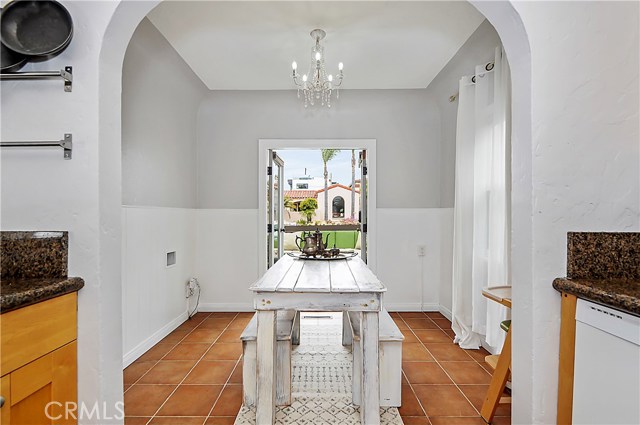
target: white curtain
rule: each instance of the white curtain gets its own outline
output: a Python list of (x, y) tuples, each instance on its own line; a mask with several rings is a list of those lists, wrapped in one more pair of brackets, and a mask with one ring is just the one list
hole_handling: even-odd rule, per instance
[(501, 348), (505, 335), (498, 325), (508, 316), (506, 308), (483, 297), (480, 291), (488, 286), (509, 285), (509, 271), (510, 163), (510, 86), (508, 62), (501, 48), (497, 46), (493, 63), (476, 66), (475, 75), (462, 77), (459, 88), (456, 144), (453, 271), (453, 291), (452, 326), (456, 335), (455, 340), (462, 348), (478, 349), (484, 337), (494, 351)]

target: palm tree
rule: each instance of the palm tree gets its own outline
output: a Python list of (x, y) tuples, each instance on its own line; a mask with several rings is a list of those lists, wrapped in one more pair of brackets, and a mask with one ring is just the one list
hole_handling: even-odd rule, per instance
[(328, 176), (327, 163), (334, 158), (341, 151), (338, 149), (322, 149), (321, 151), (324, 168), (324, 220), (328, 222)]
[(351, 164), (352, 168), (351, 177), (351, 217), (350, 217), (352, 220), (355, 219), (355, 168), (356, 162), (355, 155), (355, 151), (353, 148), (351, 152), (352, 153)]

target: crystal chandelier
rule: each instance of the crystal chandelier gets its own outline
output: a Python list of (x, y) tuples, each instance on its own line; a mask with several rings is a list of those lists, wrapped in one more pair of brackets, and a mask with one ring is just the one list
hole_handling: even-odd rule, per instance
[(332, 91), (336, 90), (336, 98), (339, 98), (339, 87), (341, 86), (343, 78), (343, 64), (341, 61), (338, 66), (339, 70), (336, 82), (332, 74), (327, 75), (325, 70), (324, 47), (320, 45), (320, 41), (326, 36), (326, 32), (321, 29), (314, 29), (310, 34), (315, 41), (315, 45), (311, 48), (311, 61), (309, 73), (302, 76), (302, 81), (299, 80), (299, 75), (297, 72), (297, 64), (294, 60), (292, 64), (293, 72), (293, 80), (298, 90), (298, 99), (303, 93), (304, 99), (304, 106), (313, 105), (319, 100), (322, 106), (332, 107), (330, 103), (331, 99)]

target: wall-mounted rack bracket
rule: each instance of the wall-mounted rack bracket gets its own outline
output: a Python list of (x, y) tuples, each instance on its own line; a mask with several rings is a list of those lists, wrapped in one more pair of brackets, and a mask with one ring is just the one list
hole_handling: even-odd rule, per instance
[(67, 66), (63, 69), (58, 71), (44, 71), (24, 72), (4, 73), (0, 73), (0, 80), (31, 80), (42, 79), (61, 78), (64, 82), (64, 92), (71, 92), (72, 90), (73, 74), (71, 66)]
[(73, 144), (72, 139), (72, 134), (67, 133), (62, 140), (56, 141), (29, 141), (13, 142), (15, 141), (0, 142), (0, 147), (59, 147), (63, 148), (63, 155), (64, 159), (68, 160), (72, 159), (72, 148)]

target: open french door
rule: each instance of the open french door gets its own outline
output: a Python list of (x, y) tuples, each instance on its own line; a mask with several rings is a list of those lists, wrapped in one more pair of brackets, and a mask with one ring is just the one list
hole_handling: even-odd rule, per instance
[(360, 218), (359, 216), (361, 235), (361, 251), (360, 255), (362, 260), (366, 263), (367, 261), (367, 214), (368, 206), (367, 202), (368, 184), (368, 177), (367, 154), (367, 150), (362, 150), (359, 156), (359, 160), (361, 171), (360, 198)]
[(268, 212), (267, 223), (267, 267), (269, 268), (282, 257), (284, 250), (284, 199), (283, 195), (284, 187), (284, 162), (277, 154), (274, 150), (269, 150), (269, 163), (267, 169), (268, 180), (267, 199)]

